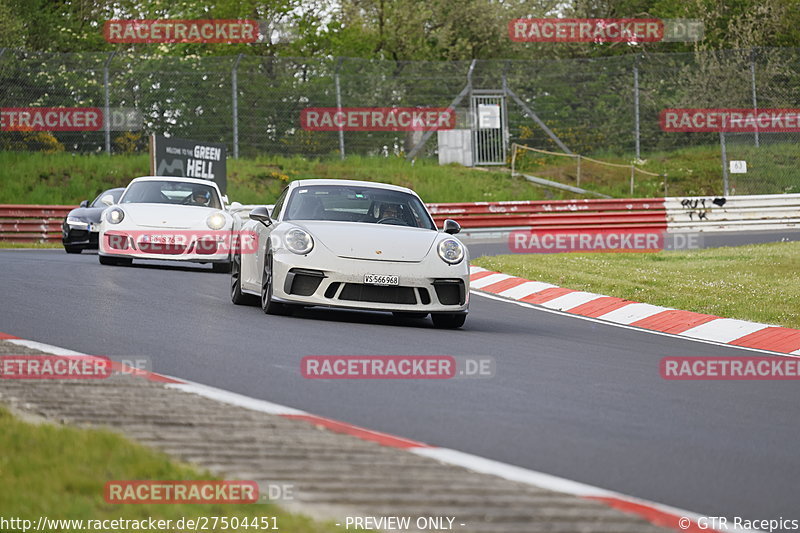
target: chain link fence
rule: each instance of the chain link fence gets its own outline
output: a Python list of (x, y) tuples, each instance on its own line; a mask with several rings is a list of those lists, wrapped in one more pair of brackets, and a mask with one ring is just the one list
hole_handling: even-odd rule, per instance
[(631, 54), (604, 58), (537, 61), (500, 61), (402, 62), (338, 58), (310, 59), (251, 56), (175, 57), (97, 53), (43, 54), (2, 48), (0, 52), (0, 107), (66, 107), (135, 108), (143, 116), (143, 129), (136, 131), (44, 132), (0, 132), (0, 150), (64, 150), (78, 152), (134, 153), (147, 151), (147, 136), (151, 133), (225, 143), (234, 158), (270, 154), (314, 156), (362, 155), (367, 156), (396, 155), (433, 156), (437, 151), (436, 136), (421, 132), (307, 131), (300, 126), (300, 113), (306, 107), (456, 107), (458, 128), (471, 129), (470, 94), (489, 91), (507, 95), (507, 140), (542, 149), (596, 156), (623, 156), (635, 160), (666, 154), (677, 149), (713, 147), (719, 155), (723, 139), (729, 160), (748, 160), (748, 173), (729, 176), (731, 193), (800, 192), (796, 133), (724, 134), (663, 132), (658, 117), (664, 108), (800, 108), (800, 49), (731, 50), (682, 54)]

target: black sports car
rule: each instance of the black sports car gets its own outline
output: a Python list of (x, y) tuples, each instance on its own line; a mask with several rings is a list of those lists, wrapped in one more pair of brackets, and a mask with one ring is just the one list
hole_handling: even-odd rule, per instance
[(85, 249), (98, 249), (99, 224), (102, 212), (110, 205), (102, 201), (105, 197), (110, 195), (113, 199), (113, 203), (117, 203), (125, 188), (113, 188), (105, 191), (98, 195), (90, 205), (87, 199), (80, 203), (80, 207), (70, 211), (62, 224), (62, 242), (67, 253), (79, 253)]

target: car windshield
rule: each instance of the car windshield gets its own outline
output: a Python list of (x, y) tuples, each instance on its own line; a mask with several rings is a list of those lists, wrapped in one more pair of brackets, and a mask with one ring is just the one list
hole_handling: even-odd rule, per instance
[(121, 196), (125, 189), (121, 188), (119, 189), (114, 189), (105, 191), (98, 195), (96, 199), (92, 202), (91, 207), (106, 207), (106, 204), (102, 203), (101, 199), (107, 195), (111, 195), (113, 198), (113, 203), (118, 203)]
[(331, 185), (329, 186), (313, 186), (299, 187), (292, 192), (285, 210), (284, 220), (323, 220), (386, 224), (431, 229), (437, 229), (422, 202), (414, 195), (399, 191), (370, 187), (359, 187)]
[(172, 181), (141, 181), (130, 184), (121, 200), (121, 204), (134, 203), (151, 203), (208, 207), (221, 209), (220, 201), (215, 189), (209, 185)]

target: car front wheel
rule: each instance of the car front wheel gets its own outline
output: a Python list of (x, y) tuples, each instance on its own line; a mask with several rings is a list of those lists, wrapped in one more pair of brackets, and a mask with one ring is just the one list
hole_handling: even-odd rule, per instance
[(272, 265), (272, 258), (269, 254), (265, 260), (265, 265), (262, 279), (261, 302), (262, 309), (266, 314), (279, 315), (287, 315), (291, 314), (291, 309), (286, 305), (272, 301), (273, 295), (273, 287), (274, 279)]
[(234, 304), (239, 305), (256, 305), (258, 302), (258, 298), (250, 294), (246, 294), (241, 291), (241, 258), (238, 254), (233, 256), (233, 259), (231, 265), (231, 299)]

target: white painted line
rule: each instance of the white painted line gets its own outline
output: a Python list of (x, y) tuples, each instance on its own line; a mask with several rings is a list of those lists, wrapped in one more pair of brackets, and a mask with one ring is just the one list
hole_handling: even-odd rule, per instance
[(470, 274), (475, 274), (481, 272), (486, 271), (488, 270), (481, 267), (475, 266), (470, 265)]
[(594, 322), (608, 326), (617, 327), (654, 335), (664, 336), (687, 341), (708, 344), (733, 349), (766, 354), (779, 357), (800, 357), (800, 350), (790, 354), (743, 346), (738, 346), (712, 340), (684, 337), (681, 335), (654, 330), (645, 329), (620, 323), (606, 321), (599, 318), (573, 314), (563, 311), (545, 308), (540, 305), (516, 300), (512, 300), (490, 293), (479, 291), (470, 291), (474, 296), (478, 296), (509, 304), (516, 305), (538, 311), (554, 314), (579, 320)]
[(512, 276), (506, 274), (496, 273), (479, 279), (474, 281), (470, 281), (470, 287), (478, 288), (478, 289), (498, 282), (506, 280), (511, 278)]
[(683, 336), (727, 343), (747, 335), (770, 326), (764, 324), (756, 323), (740, 320), (724, 318), (719, 318), (702, 324), (683, 332)]
[(558, 286), (547, 283), (530, 281), (506, 290), (499, 293), (500, 295), (508, 298), (517, 299), (517, 300), (542, 291), (549, 288), (554, 288)]
[[(441, 462), (465, 468), (477, 472), (496, 476), (509, 480), (553, 491), (581, 497), (603, 497), (616, 499), (639, 504), (666, 513), (680, 517), (687, 517), (694, 521), (706, 515), (680, 509), (629, 496), (605, 489), (532, 470), (508, 464), (459, 451), (445, 448), (408, 448), (409, 452), (422, 456), (435, 459)], [(735, 531), (739, 533), (750, 533), (750, 530), (729, 528), (724, 531)], [(719, 531), (710, 528), (707, 531)]]
[(53, 355), (64, 356), (83, 356), (88, 355), (81, 353), (55, 346), (23, 339), (7, 339), (8, 342), (18, 345), (48, 353)]
[(193, 393), (219, 402), (273, 415), (307, 415), (307, 412), (278, 404), (245, 396), (213, 387), (184, 380), (182, 384), (167, 384), (166, 387), (177, 389), (186, 392)]
[(637, 321), (667, 310), (669, 308), (642, 303), (632, 303), (616, 309), (598, 317), (603, 320), (627, 325)]
[(563, 310), (565, 311), (577, 307), (586, 303), (604, 297), (602, 295), (580, 291), (576, 292), (570, 293), (541, 304), (545, 307), (552, 309)]

